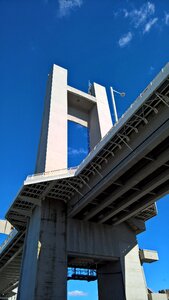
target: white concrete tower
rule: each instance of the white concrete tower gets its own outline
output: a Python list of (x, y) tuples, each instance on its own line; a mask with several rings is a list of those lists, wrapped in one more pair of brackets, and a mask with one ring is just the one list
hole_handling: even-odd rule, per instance
[[(67, 169), (68, 144), (67, 131), (67, 126), (68, 120), (73, 121), (89, 128), (90, 149), (92, 150), (97, 143), (105, 136), (112, 126), (111, 116), (105, 87), (98, 84), (94, 83), (92, 87), (92, 95), (83, 92), (71, 87), (67, 83), (67, 70), (54, 64), (52, 72), (48, 77), (47, 89), (44, 110), (43, 120), (36, 167), (36, 173), (49, 172), (61, 169)], [(67, 264), (67, 247), (66, 236), (67, 232), (66, 205), (64, 202), (45, 199), (40, 206), (35, 209), (28, 225), (24, 250), (18, 299), (25, 300), (31, 299), (42, 300), (53, 299), (61, 300), (66, 299)], [(37, 260), (37, 253), (40, 253)], [(73, 225), (77, 230), (77, 225)], [(38, 250), (40, 246), (41, 250)]]
[(49, 76), (48, 80), (42, 127), (36, 169), (36, 173), (50, 171), (67, 168), (67, 158), (68, 154), (67, 121), (69, 120), (73, 121), (89, 128), (90, 146), (90, 151), (101, 140), (110, 129), (112, 126), (111, 116), (105, 87), (98, 84), (94, 83), (92, 88), (93, 96), (71, 87), (67, 83), (67, 70), (54, 64), (52, 72)]

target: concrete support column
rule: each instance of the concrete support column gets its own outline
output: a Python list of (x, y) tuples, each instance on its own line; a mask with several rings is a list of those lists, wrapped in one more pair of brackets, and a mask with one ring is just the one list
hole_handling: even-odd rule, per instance
[(67, 112), (68, 108), (67, 99), (67, 70), (58, 66), (54, 65), (52, 72), (48, 79), (47, 91), (46, 95), (42, 127), (38, 154), (36, 167), (35, 171), (36, 173), (49, 171), (67, 168)]
[(101, 137), (102, 139), (112, 127), (113, 126), (111, 116), (108, 100), (106, 90), (106, 88), (99, 84), (95, 83), (93, 84), (95, 96), (97, 100), (97, 110), (98, 114)]
[(37, 264), (37, 258), (38, 244), (40, 227), (41, 209), (40, 207), (37, 207), (33, 212), (32, 216), (27, 226), (27, 230), (24, 245), (23, 252), (21, 269), (20, 274), (20, 279), (18, 291), (17, 300), (30, 300), (34, 299), (35, 284), (36, 280)]
[(123, 250), (121, 247), (121, 263), (123, 266), (123, 279), (125, 287), (126, 300), (147, 300), (148, 298), (146, 284), (144, 273), (142, 267), (139, 256), (139, 251), (138, 244), (132, 245), (128, 243), (128, 245), (127, 245), (120, 243), (123, 244)]
[(97, 100), (97, 105), (93, 107), (93, 108), (90, 113), (89, 118), (90, 141), (90, 149), (92, 150), (97, 143), (103, 138), (112, 127), (112, 122), (110, 110), (106, 91), (105, 87), (100, 85), (96, 83), (93, 83), (93, 93), (95, 96)]
[(122, 272), (121, 268), (120, 261), (115, 261), (117, 262), (109, 262), (104, 265), (99, 267), (98, 270), (98, 290), (99, 300), (126, 300), (125, 296), (123, 280)]
[(36, 284), (35, 295), (34, 299), (39, 300), (67, 300), (67, 264), (66, 241), (66, 226), (65, 213), (66, 207), (64, 202), (58, 201), (48, 200), (42, 201), (41, 216), (40, 239), (39, 238), (40, 245), (38, 261), (37, 277)]
[(28, 227), (24, 247), (21, 271), (21, 278), (17, 300), (67, 300), (67, 265), (66, 232), (66, 220), (65, 216), (66, 212), (66, 204), (62, 201), (49, 200), (45, 199), (42, 203), (41, 207), (37, 207), (34, 211)]

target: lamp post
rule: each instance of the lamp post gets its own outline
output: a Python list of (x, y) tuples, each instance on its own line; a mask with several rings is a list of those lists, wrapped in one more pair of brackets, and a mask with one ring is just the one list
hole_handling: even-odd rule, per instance
[(123, 96), (124, 98), (125, 94), (124, 92), (119, 92), (114, 89), (111, 87), (110, 88), (111, 95), (113, 107), (115, 119), (115, 123), (119, 122), (118, 121), (118, 117), (116, 105), (114, 94), (115, 93), (119, 94), (122, 98)]

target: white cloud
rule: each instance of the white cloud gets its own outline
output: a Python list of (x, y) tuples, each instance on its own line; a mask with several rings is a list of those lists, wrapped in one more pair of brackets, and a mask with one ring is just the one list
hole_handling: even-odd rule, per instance
[(70, 13), (70, 11), (76, 8), (80, 8), (83, 3), (83, 0), (59, 0), (59, 14), (61, 17), (65, 16)]
[(68, 149), (68, 154), (71, 155), (79, 155), (83, 154), (87, 155), (88, 153), (88, 151), (87, 150), (83, 148), (77, 149), (70, 147)]
[(120, 47), (124, 47), (128, 45), (131, 41), (133, 36), (131, 32), (128, 32), (128, 33), (124, 35), (120, 38), (118, 42)]
[(143, 33), (145, 33), (149, 32), (153, 25), (155, 25), (158, 20), (158, 18), (154, 18), (152, 19), (148, 22), (147, 22), (143, 31)]
[(78, 296), (76, 297), (81, 296), (85, 296), (89, 295), (85, 292), (79, 290), (76, 290), (68, 292), (68, 295), (71, 296)]
[(123, 10), (124, 16), (125, 18), (129, 18), (131, 22), (134, 26), (136, 28), (137, 28), (142, 25), (146, 23), (151, 16), (154, 15), (155, 11), (155, 7), (154, 3), (150, 2), (146, 2), (148, 3), (144, 3), (139, 9), (134, 9), (130, 11), (129, 11), (125, 9)]
[[(120, 9), (116, 15), (117, 16), (118, 16), (123, 13), (123, 17), (128, 21), (130, 27), (129, 32), (125, 35), (121, 36), (121, 37), (118, 42), (118, 43), (120, 47), (124, 47), (130, 43), (134, 35), (133, 32), (136, 34), (141, 31), (144, 34), (149, 32), (153, 26), (157, 23), (158, 19), (155, 14), (155, 4), (151, 1), (147, 1), (149, 2), (144, 2), (142, 5), (137, 8), (131, 9)], [(169, 25), (169, 13), (165, 13), (165, 17), (164, 21), (166, 25)]]
[(165, 24), (168, 25), (169, 25), (169, 13), (165, 13), (165, 17), (164, 21), (165, 19)]
[(124, 16), (125, 18), (129, 16), (129, 11), (128, 13), (127, 9), (123, 9)]

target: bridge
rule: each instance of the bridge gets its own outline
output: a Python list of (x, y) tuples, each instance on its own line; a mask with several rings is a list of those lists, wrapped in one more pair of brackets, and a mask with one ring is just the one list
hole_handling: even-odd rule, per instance
[[(29, 235), (26, 230), (36, 208), (40, 209), (45, 201), (60, 201), (66, 205), (67, 209), (66, 215), (68, 224), (67, 231), (68, 256), (66, 265), (70, 268), (83, 268), (95, 270), (97, 265), (101, 266), (110, 259), (109, 251), (105, 254), (104, 245), (100, 245), (101, 249), (99, 255), (83, 254), (78, 254), (72, 245), (71, 239), (75, 245), (81, 238), (91, 245), (91, 236), (86, 234), (85, 230), (93, 230), (93, 235), (98, 235), (96, 227), (100, 229), (100, 235), (110, 228), (119, 228), (124, 223), (135, 235), (145, 230), (145, 222), (157, 214), (155, 202), (169, 192), (169, 64), (167, 64), (158, 75), (138, 97), (116, 124), (104, 135), (80, 165), (76, 168), (44, 171), (27, 177), (13, 203), (6, 214), (7, 219), (15, 229), (0, 248), (0, 296), (11, 296), (11, 291), (17, 286), (20, 278), (21, 261), (24, 249), (25, 235)], [(82, 101), (89, 98), (90, 104), (95, 101), (95, 95), (91, 95), (69, 88), (75, 99), (79, 97)], [(81, 230), (77, 232), (74, 222), (78, 224), (85, 224), (86, 229), (81, 225)], [(126, 299), (147, 299), (145, 298), (129, 297)], [(113, 257), (116, 262), (118, 254)], [(42, 245), (38, 244), (39, 252)]]

